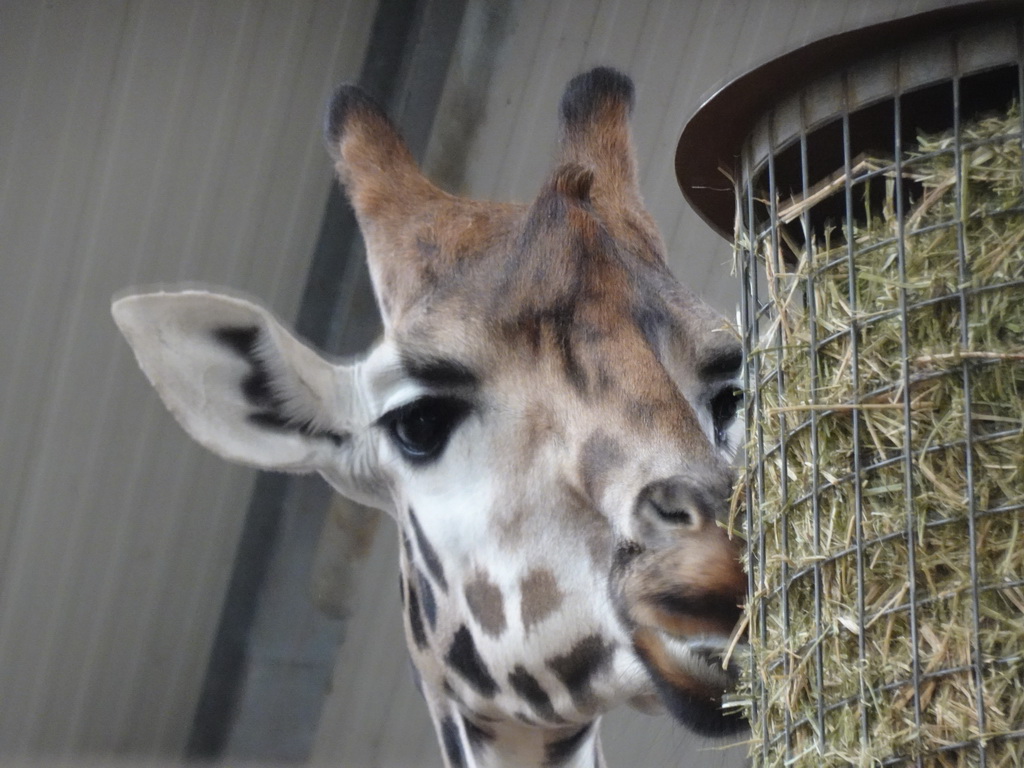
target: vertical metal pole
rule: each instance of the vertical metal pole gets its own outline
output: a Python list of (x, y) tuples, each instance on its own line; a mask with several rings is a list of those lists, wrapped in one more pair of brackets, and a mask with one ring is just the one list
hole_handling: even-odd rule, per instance
[[(788, 509), (787, 422), (785, 413), (781, 411), (777, 415), (779, 422), (778, 445), (780, 484), (780, 519), (777, 524), (782, 526), (782, 549), (780, 581), (774, 588), (778, 591), (781, 605), (783, 628), (783, 641), (786, 651), (783, 657), (783, 673), (786, 679), (791, 679), (792, 665), (797, 649), (791, 646), (789, 591), (791, 578), (789, 566), (790, 548)], [(781, 241), (778, 218), (778, 190), (775, 165), (776, 143), (776, 130), (774, 114), (770, 114), (768, 128), (768, 150), (767, 154), (769, 213), (769, 251), (766, 257), (771, 259), (772, 274), (770, 278), (769, 301), (780, 297), (785, 287), (781, 275), (784, 268), (781, 253)], [(788, 341), (783, 326), (779, 323), (772, 343), (775, 357), (774, 376), (779, 402), (783, 402), (785, 397), (784, 362), (783, 358)], [(785, 707), (784, 717), (785, 757), (791, 759), (792, 713)]]
[[(766, 627), (765, 538), (760, 512), (764, 504), (764, 435), (762, 423), (764, 406), (761, 394), (761, 356), (755, 356), (748, 361), (747, 372), (752, 394), (755, 443), (755, 456), (756, 500), (751, 493), (748, 497), (748, 518), (751, 537), (751, 580), (756, 572), (756, 589), (750, 593), (756, 595), (759, 641), (763, 647), (767, 640)], [(760, 323), (761, 305), (757, 276), (756, 254), (759, 246), (755, 210), (755, 195), (751, 154), (749, 148), (744, 154), (743, 181), (746, 193), (747, 219), (747, 236), (750, 249), (747, 257), (750, 298), (748, 303), (750, 336), (747, 341), (750, 349), (754, 349), (760, 337)], [(769, 733), (763, 717), (768, 708), (767, 691), (763, 685), (757, 684), (756, 692), (760, 697), (762, 754), (766, 754), (769, 747)], [(754, 667), (755, 681), (759, 671)]]
[[(863, 470), (861, 452), (861, 413), (856, 407), (851, 412), (853, 453), (852, 462), (853, 477), (852, 481), (855, 525), (856, 583), (856, 605), (858, 625), (858, 664), (860, 669), (858, 706), (860, 714), (860, 734), (862, 744), (867, 744), (870, 734), (866, 704), (867, 694), (863, 672), (866, 663), (865, 568), (863, 503), (861, 478)], [(846, 253), (848, 277), (847, 294), (850, 311), (849, 329), (851, 390), (853, 403), (859, 402), (861, 391), (859, 367), (859, 341), (856, 247), (852, 229), (854, 220), (851, 137), (848, 78), (845, 73), (841, 81), (844, 102), (842, 118), (843, 164), (845, 174), (844, 193), (845, 220), (847, 224), (846, 241)]]
[[(984, 694), (984, 673), (980, 635), (979, 575), (977, 557), (977, 513), (974, 489), (974, 457), (970, 363), (963, 359), (960, 363), (964, 417), (964, 436), (963, 455), (966, 489), (966, 510), (968, 530), (968, 544), (969, 571), (971, 577), (970, 594), (972, 613), (972, 662), (974, 678), (979, 768), (985, 768), (987, 762), (984, 736), (986, 729), (986, 720)], [(966, 208), (965, 189), (965, 161), (962, 143), (961, 120), (961, 97), (958, 47), (955, 39), (951, 45), (955, 68), (952, 82), (953, 122), (954, 182), (956, 209), (956, 220), (960, 329), (960, 348), (967, 349), (970, 345), (970, 266), (967, 253), (966, 226), (970, 213)]]
[[(816, 729), (818, 754), (824, 755), (826, 747), (824, 741), (825, 719), (823, 642), (826, 632), (823, 621), (820, 506), (818, 424), (819, 414), (816, 408), (812, 408), (809, 413), (811, 449), (811, 503), (813, 526), (813, 547), (815, 558), (812, 568), (814, 601), (814, 669), (816, 688)], [(818, 346), (815, 283), (817, 268), (811, 264), (813, 249), (813, 233), (811, 229), (810, 209), (806, 206), (801, 214), (801, 225), (804, 237), (804, 257), (808, 264), (804, 292), (809, 337), (808, 342), (811, 406), (818, 405), (819, 384), (818, 379)], [(801, 98), (800, 164), (801, 168), (801, 195), (804, 200), (808, 198), (810, 187), (808, 149), (803, 110), (804, 104)]]
[[(255, 484), (223, 608), (184, 754), (193, 760), (212, 760), (230, 753), (232, 734), (240, 732), (243, 724), (258, 732), (257, 720), (271, 707), (289, 714), (294, 743), (307, 752), (312, 732), (305, 723), (319, 715), (320, 700), (289, 689), (270, 702), (253, 695), (254, 708), (247, 710), (246, 683), (253, 661), (253, 630), (259, 615), (276, 628), (287, 625), (267, 619), (262, 601), (274, 557), (312, 558), (309, 540), (282, 525), (300, 505), (303, 519), (324, 516), (329, 495), (322, 490), (322, 480), (261, 472)], [(400, 121), (412, 150), (422, 153), (429, 135), (454, 42), (459, 32), (466, 0), (379, 0), (359, 83), (384, 103), (397, 102), (402, 94), (415, 93), (414, 103), (404, 106)], [(351, 353), (373, 340), (379, 326), (354, 217), (336, 184), (329, 195), (296, 323), (298, 333), (331, 353)], [(319, 630), (325, 642), (336, 643), (342, 625), (325, 621)], [(294, 758), (295, 753), (282, 754), (284, 739), (272, 745), (277, 752), (261, 754), (267, 760)], [(290, 530), (292, 538), (282, 538), (282, 530)]]
[(905, 533), (908, 561), (908, 614), (911, 654), (911, 676), (913, 711), (917, 745), (915, 765), (922, 766), (920, 735), (922, 723), (921, 684), (921, 663), (918, 651), (920, 642), (917, 615), (917, 518), (915, 502), (914, 461), (912, 446), (912, 399), (909, 355), (911, 351), (909, 339), (906, 257), (905, 204), (903, 189), (902, 84), (900, 62), (897, 58), (896, 71), (896, 90), (893, 103), (895, 199), (897, 260), (899, 281), (898, 304), (900, 322), (901, 378), (903, 399), (904, 441), (902, 454)]
[[(757, 288), (752, 284), (757, 278), (752, 269), (753, 252), (752, 225), (748, 191), (749, 151), (745, 146), (742, 151), (740, 172), (734, 182), (737, 237), (742, 233), (747, 237), (745, 249), (742, 242), (736, 244), (737, 267), (741, 282), (740, 309), (741, 332), (745, 354), (750, 352), (757, 337), (756, 316), (751, 307)], [(744, 521), (748, 540), (747, 557), (747, 593), (751, 601), (756, 600), (756, 573), (757, 564), (754, 554), (754, 487), (749, 478), (753, 477), (753, 459), (750, 449), (753, 425), (755, 398), (752, 390), (751, 355), (744, 354), (741, 372), (741, 381), (743, 389), (744, 443), (745, 474), (748, 479), (744, 484)], [(757, 696), (759, 684), (755, 659), (750, 655), (749, 662), (751, 689), (751, 719), (756, 722), (761, 712)]]

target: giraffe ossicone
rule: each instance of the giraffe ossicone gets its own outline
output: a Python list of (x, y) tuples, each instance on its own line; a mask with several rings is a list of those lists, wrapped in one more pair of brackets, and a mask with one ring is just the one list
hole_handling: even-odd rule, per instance
[(356, 87), (338, 89), (327, 117), (327, 142), (363, 235), (385, 334), (375, 348), (355, 362), (328, 360), (291, 335), (267, 310), (247, 298), (199, 290), (134, 294), (113, 302), (113, 314), (146, 375), (186, 431), (206, 447), (233, 461), (283, 471), (318, 472), (342, 494), (385, 511), (396, 521), (401, 539), (400, 570), (407, 644), (448, 766), (591, 766), (603, 764), (597, 732), (600, 714), (624, 702), (648, 708), (659, 701), (683, 724), (703, 733), (728, 733), (743, 725), (720, 704), (735, 674), (721, 663), (747, 589), (736, 543), (720, 526), (732, 483), (730, 438), (741, 349), (720, 318), (674, 278), (665, 265), (663, 243), (640, 197), (628, 123), (634, 100), (631, 80), (601, 67), (571, 80), (561, 101), (561, 142), (555, 168), (531, 205), (474, 202), (447, 194), (425, 179), (387, 115)]

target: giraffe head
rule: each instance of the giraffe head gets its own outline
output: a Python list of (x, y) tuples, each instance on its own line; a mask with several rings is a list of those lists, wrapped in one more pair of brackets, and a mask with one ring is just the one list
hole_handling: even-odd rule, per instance
[(602, 68), (573, 79), (561, 102), (561, 143), (554, 169), (530, 206), (483, 203), (452, 197), (427, 181), (386, 115), (356, 87), (339, 89), (328, 114), (328, 144), (364, 237), (385, 334), (368, 356), (350, 363), (326, 360), (290, 335), (269, 312), (246, 299), (201, 291), (133, 295), (114, 302), (114, 317), (166, 404), (194, 439), (230, 459), (269, 469), (318, 472), (343, 494), (393, 515), (402, 537), (401, 582), (408, 646), (446, 749), (457, 732), (481, 740), (500, 723), (556, 729), (582, 726), (621, 701), (662, 701), (680, 721), (705, 734), (733, 730), (738, 723), (719, 707), (732, 674), (720, 662), (746, 590), (736, 545), (718, 525), (731, 487), (729, 432), (741, 351), (718, 317), (674, 279), (664, 264), (664, 246), (640, 199), (628, 125), (633, 93), (629, 79)]

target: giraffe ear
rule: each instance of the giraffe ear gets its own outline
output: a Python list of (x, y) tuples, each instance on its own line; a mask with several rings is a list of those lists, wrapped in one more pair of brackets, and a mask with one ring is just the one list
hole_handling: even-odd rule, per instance
[(353, 378), (351, 367), (332, 365), (288, 333), (266, 309), (242, 299), (201, 291), (131, 295), (114, 301), (111, 309), (116, 323), (131, 346), (141, 368), (181, 426), (203, 446), (230, 460), (267, 469), (304, 472), (327, 468), (353, 428), (351, 415)]
[(629, 123), (633, 107), (634, 91), (633, 84), (629, 77), (615, 70), (601, 67), (579, 75), (568, 83), (560, 104), (561, 130), (561, 165), (573, 164), (594, 170), (594, 196), (604, 197), (632, 206), (639, 206), (640, 200), (635, 157), (630, 136)]

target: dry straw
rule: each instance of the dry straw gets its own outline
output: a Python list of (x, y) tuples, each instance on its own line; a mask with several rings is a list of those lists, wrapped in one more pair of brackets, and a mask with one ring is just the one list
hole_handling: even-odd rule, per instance
[[(766, 267), (773, 317), (759, 347), (749, 352), (751, 422), (748, 472), (754, 593), (747, 613), (754, 671), (733, 698), (752, 715), (755, 752), (763, 765), (878, 765), (920, 760), (924, 765), (976, 765), (984, 756), (989, 766), (1024, 766), (1024, 213), (1020, 111), (1015, 104), (1006, 112), (963, 125), (959, 134), (924, 136), (899, 159), (859, 158), (852, 163), (850, 188), (868, 214), (788, 246), (796, 256), (787, 268), (772, 256), (773, 231), (786, 246), (786, 221), (808, 230), (812, 205), (828, 193), (845, 194), (847, 174), (837, 174), (801, 199), (777, 202), (776, 228), (767, 228), (752, 249)], [(909, 194), (903, 210), (896, 199), (896, 179)], [(737, 526), (746, 514), (737, 503)]]

